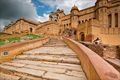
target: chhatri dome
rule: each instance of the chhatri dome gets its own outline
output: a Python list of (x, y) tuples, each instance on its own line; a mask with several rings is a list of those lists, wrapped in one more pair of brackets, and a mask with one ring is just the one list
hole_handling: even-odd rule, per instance
[(74, 5), (71, 10), (78, 10), (78, 7)]

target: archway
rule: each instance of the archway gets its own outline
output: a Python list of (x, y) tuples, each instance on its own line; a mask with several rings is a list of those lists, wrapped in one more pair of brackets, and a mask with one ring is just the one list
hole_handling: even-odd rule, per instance
[(84, 41), (85, 40), (84, 33), (82, 31), (79, 35), (79, 40)]
[(81, 41), (84, 41), (84, 34), (81, 34)]
[(32, 28), (30, 28), (30, 33), (32, 33)]
[(77, 31), (76, 33), (76, 29), (74, 32), (74, 35), (76, 35)]

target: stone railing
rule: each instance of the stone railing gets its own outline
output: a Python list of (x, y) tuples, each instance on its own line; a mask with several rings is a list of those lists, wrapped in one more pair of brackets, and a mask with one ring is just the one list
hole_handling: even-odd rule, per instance
[(0, 63), (2, 63), (6, 61), (8, 61), (16, 58), (15, 57), (15, 56), (20, 54), (24, 51), (25, 51), (39, 47), (43, 45), (44, 44), (49, 41), (50, 37), (47, 37), (45, 38), (32, 40), (23, 42), (15, 43), (8, 44), (0, 46), (0, 57), (1, 61), (0, 59), (1, 62)]
[(108, 63), (94, 52), (88, 48), (81, 44), (71, 39), (64, 37), (63, 38), (63, 39), (69, 46), (78, 56), (78, 57), (81, 62), (81, 66), (82, 64), (83, 69), (85, 72), (88, 79), (89, 80), (120, 80), (120, 73)]

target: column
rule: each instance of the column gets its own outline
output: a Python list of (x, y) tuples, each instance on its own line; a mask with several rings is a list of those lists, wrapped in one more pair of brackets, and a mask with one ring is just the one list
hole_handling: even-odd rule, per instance
[(111, 27), (114, 28), (115, 28), (115, 15), (116, 14), (112, 13), (112, 17), (111, 22), (112, 23)]
[(120, 10), (118, 13), (118, 28), (120, 28)]

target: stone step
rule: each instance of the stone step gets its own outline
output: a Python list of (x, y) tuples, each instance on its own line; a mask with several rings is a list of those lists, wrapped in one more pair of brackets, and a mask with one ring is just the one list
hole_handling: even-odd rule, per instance
[(66, 56), (62, 56), (50, 55), (20, 55), (16, 56), (16, 59), (20, 59), (24, 60), (28, 59), (27, 60), (42, 61), (46, 61), (55, 62), (67, 63), (76, 64), (80, 64), (80, 60), (79, 62), (78, 58), (74, 58)]
[(51, 53), (45, 52), (41, 53), (29, 52), (25, 52), (21, 54), (28, 55), (52, 55), (56, 56), (54, 55), (65, 56), (70, 57), (77, 58), (77, 54), (69, 53), (60, 53), (52, 52), (54, 53), (49, 52)]
[[(31, 76), (27, 74), (25, 74), (14, 72), (14, 75), (12, 74), (13, 75), (9, 74), (0, 72), (0, 80), (44, 80), (42, 78), (38, 78)], [(12, 72), (12, 71), (11, 70), (11, 72)]]
[[(21, 66), (28, 65), (35, 65), (44, 67), (57, 68), (62, 69), (66, 69), (76, 71), (83, 71), (81, 67), (81, 65), (75, 64), (64, 63), (52, 62), (42, 61), (38, 61), (24, 60), (11, 60), (10, 63), (19, 63), (23, 65)], [(17, 64), (17, 66), (18, 66), (18, 65)]]
[(46, 47), (66, 47), (68, 45), (64, 44), (46, 44), (42, 46)]
[[(11, 73), (9, 72), (14, 73), (11, 75), (15, 76), (19, 76), (17, 77), (21, 79), (20, 80), (22, 79), (23, 80), (29, 79), (36, 80), (50, 79), (55, 80), (53, 79), (64, 80), (85, 80), (87, 79), (80, 65), (72, 64), (58, 63), (41, 61), (37, 61), (21, 60), (11, 60), (11, 61), (3, 63), (4, 64), (0, 64), (0, 71), (2, 72), (9, 73), (7, 72)], [(13, 78), (9, 80), (14, 80)], [(17, 80), (19, 79), (14, 79)]]
[(50, 72), (61, 73), (65, 73), (66, 69), (54, 68), (48, 67), (44, 67), (36, 65), (31, 65), (29, 64), (25, 65), (27, 64), (16, 63), (6, 62), (2, 64), (5, 66), (10, 66), (18, 68), (26, 68), (33, 69), (37, 70)]
[(77, 57), (77, 54), (67, 47), (41, 47), (39, 48), (38, 48), (31, 50), (23, 52), (22, 54), (29, 55), (59, 55), (73, 57)]
[(0, 80), (19, 80), (21, 78), (19, 76), (9, 75), (10, 74), (5, 74), (1, 72), (0, 73)]
[(31, 75), (35, 76), (42, 77), (42, 76), (45, 72), (46, 71), (32, 69), (22, 67), (18, 68), (17, 67), (9, 66), (1, 64), (0, 67), (2, 69), (6, 70), (7, 73), (7, 70), (14, 72), (22, 73)]
[(48, 72), (49, 73), (46, 73), (41, 77), (52, 80), (57, 80), (55, 79), (60, 80), (88, 80), (86, 78), (80, 77), (69, 76), (64, 74), (60, 74)]
[(83, 71), (82, 67), (81, 67), (79, 59), (77, 58), (77, 54), (69, 48), (67, 44), (62, 40), (53, 38), (51, 38), (49, 42), (42, 46), (42, 47), (27, 51), (23, 52), (22, 55), (20, 55), (16, 56), (16, 59), (12, 60), (11, 61), (0, 64), (0, 71), (2, 74), (2, 78), (0, 78), (0, 79), (11, 80), (87, 80), (87, 79), (84, 72)]

